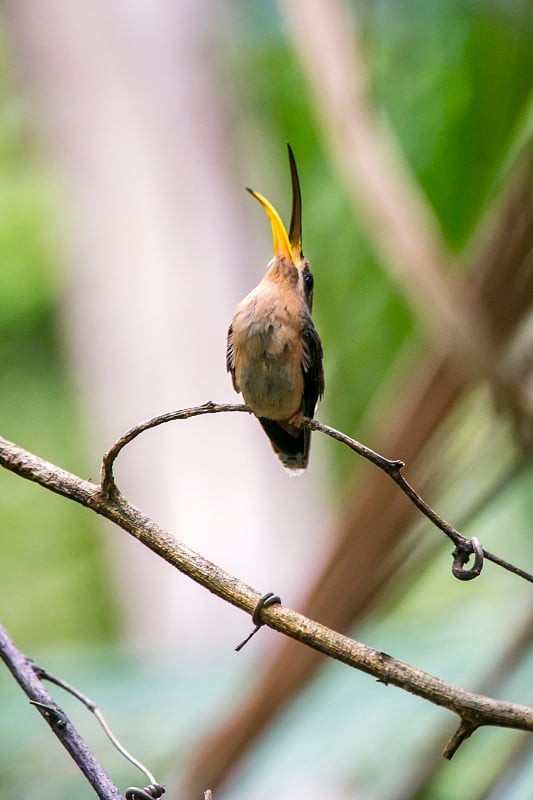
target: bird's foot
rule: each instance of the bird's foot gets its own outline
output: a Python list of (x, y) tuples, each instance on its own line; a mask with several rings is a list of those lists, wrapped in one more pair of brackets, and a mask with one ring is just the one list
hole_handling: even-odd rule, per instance
[(288, 421), (288, 424), (293, 426), (297, 428), (301, 428), (304, 415), (303, 413), (303, 409), (300, 408)]

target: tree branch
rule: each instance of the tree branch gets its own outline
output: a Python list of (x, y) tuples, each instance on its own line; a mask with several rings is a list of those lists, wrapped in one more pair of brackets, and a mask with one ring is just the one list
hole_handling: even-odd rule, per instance
[[(183, 573), (218, 596), (251, 615), (261, 596), (259, 592), (227, 573), (180, 542), (120, 496), (112, 483), (112, 464), (121, 449), (140, 432), (170, 419), (185, 418), (199, 414), (249, 410), (244, 406), (221, 406), (206, 404), (195, 409), (189, 409), (157, 417), (133, 429), (118, 441), (105, 457), (103, 473), (109, 487), (113, 485), (113, 491), (104, 491), (103, 487), (82, 479), (32, 454), (15, 444), (0, 438), (0, 465), (21, 476), (87, 507), (107, 518), (132, 535)], [(326, 655), (373, 676), (384, 684), (392, 684), (457, 714), (461, 722), (460, 729), (490, 725), (533, 731), (533, 708), (497, 700), (464, 690), (330, 629), (286, 607), (276, 605), (263, 610), (261, 620), (266, 625)], [(350, 439), (355, 450), (371, 460), (371, 451)], [(448, 747), (447, 755), (452, 756), (456, 748)], [(314, 421), (314, 430), (321, 430), (322, 426)], [(335, 431), (335, 438), (345, 436)]]
[(45, 688), (35, 672), (32, 664), (17, 648), (0, 623), (0, 656), (17, 682), (62, 744), (69, 753), (98, 795), (103, 800), (122, 800), (122, 795), (102, 768), (65, 714), (57, 705), (55, 701)]

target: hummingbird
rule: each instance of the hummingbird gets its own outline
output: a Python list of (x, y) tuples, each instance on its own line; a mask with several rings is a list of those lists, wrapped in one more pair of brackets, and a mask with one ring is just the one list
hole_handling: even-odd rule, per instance
[(278, 213), (267, 199), (257, 192), (247, 189), (266, 211), (272, 228), (274, 255), (261, 282), (238, 304), (228, 332), (226, 359), (227, 372), (231, 373), (234, 391), (242, 393), (244, 400), (258, 419), (283, 466), (293, 475), (302, 473), (308, 465), (311, 432), (301, 427), (303, 416), (313, 418), (317, 403), (324, 391), (323, 356), (322, 343), (311, 318), (314, 282), (309, 263), (302, 251), (301, 197), (300, 186), (294, 154), (288, 144), (288, 151), (292, 190), (292, 213), (288, 234)]

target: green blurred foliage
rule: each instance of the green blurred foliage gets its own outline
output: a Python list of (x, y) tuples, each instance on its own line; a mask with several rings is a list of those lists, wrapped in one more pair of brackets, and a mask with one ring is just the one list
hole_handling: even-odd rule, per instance
[(408, 3), (379, 0), (366, 6), (363, 33), (373, 69), (372, 75), (376, 101), (386, 112), (407, 159), (434, 207), (444, 235), (457, 252), (465, 245), (488, 202), (492, 199), (501, 179), (501, 167), (531, 97), (533, 69), (533, 18), (530, 4), (519, 2), (468, 2), (456, 0), (440, 3), (417, 0)]
[[(50, 460), (85, 474), (81, 430), (61, 343), (57, 320), (60, 252), (56, 235), (56, 190), (50, 175), (40, 162), (31, 137), (32, 122), (27, 105), (15, 87), (5, 42), (0, 42), (0, 412), (2, 434)], [(98, 526), (91, 514), (1, 470), (0, 475), (0, 598), (3, 620), (21, 645), (43, 642), (108, 638), (114, 630), (114, 613), (102, 565)]]
[(27, 105), (12, 83), (13, 77), (6, 41), (0, 38), (0, 281), (0, 340), (3, 344), (22, 335), (49, 313), (54, 301), (55, 288), (54, 284), (56, 256), (53, 232), (55, 228), (52, 201), (52, 185), (48, 176), (37, 162), (30, 137), (31, 125)]

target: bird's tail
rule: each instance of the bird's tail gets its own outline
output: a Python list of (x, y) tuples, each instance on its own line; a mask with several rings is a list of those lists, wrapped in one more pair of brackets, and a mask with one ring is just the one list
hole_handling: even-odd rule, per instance
[(309, 456), (311, 431), (297, 428), (286, 423), (282, 423), (260, 417), (259, 421), (270, 441), (274, 451), (278, 456), (284, 467), (294, 475), (300, 474), (307, 468)]

